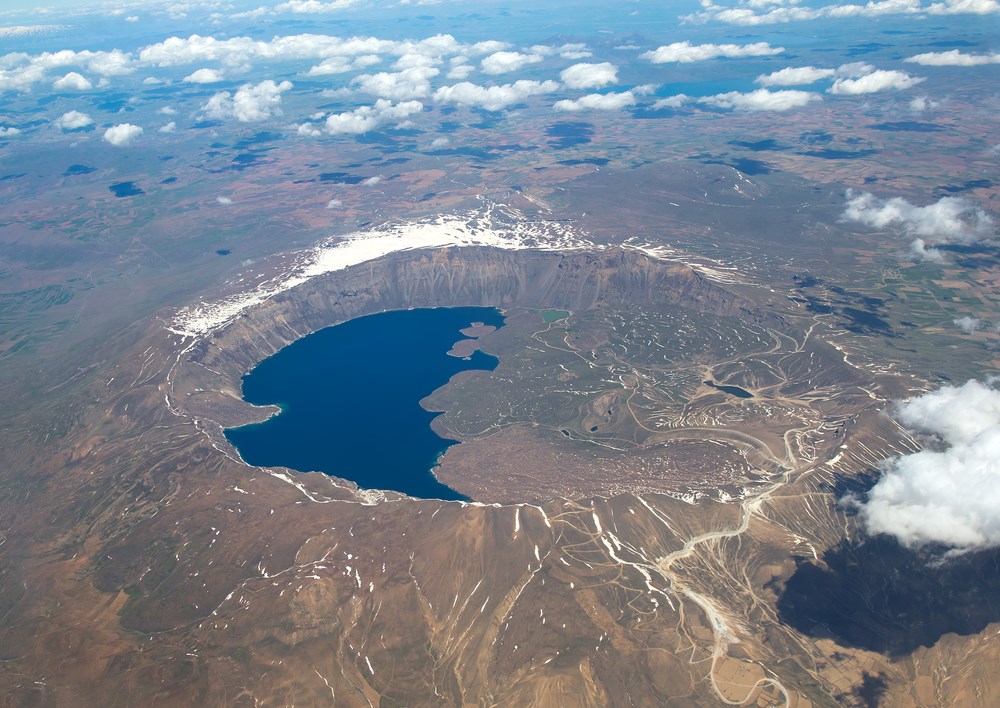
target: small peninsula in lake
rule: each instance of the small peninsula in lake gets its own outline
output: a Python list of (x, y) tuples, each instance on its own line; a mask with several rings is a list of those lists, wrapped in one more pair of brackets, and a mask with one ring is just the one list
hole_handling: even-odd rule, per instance
[(260, 363), (243, 380), (243, 398), (254, 405), (278, 405), (282, 412), (263, 422), (225, 431), (228, 438), (248, 463), (259, 466), (284, 466), (303, 471), (320, 471), (356, 482), (360, 487), (395, 490), (414, 497), (461, 500), (465, 497), (436, 480), (431, 470), (452, 442), (441, 438), (429, 426), (436, 414), (421, 408), (419, 401), (450, 380), (453, 375), (466, 370), (493, 370), (498, 359), (475, 349), (460, 357), (447, 355), (475, 323), (475, 332), (485, 333), (503, 325), (503, 314), (492, 308), (439, 308), (387, 312), (351, 320), (319, 331), (297, 341)]

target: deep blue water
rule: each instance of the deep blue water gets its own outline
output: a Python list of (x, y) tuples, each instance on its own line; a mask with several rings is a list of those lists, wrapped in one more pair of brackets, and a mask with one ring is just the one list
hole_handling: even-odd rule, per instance
[(497, 327), (504, 323), (500, 311), (490, 308), (440, 308), (387, 312), (356, 319), (314, 333), (295, 342), (260, 363), (243, 378), (243, 399), (257, 405), (276, 404), (283, 412), (262, 423), (226, 430), (226, 435), (247, 463), (259, 466), (284, 466), (303, 471), (320, 471), (356, 482), (362, 488), (392, 489), (415, 497), (456, 500), (467, 498), (437, 481), (431, 471), (441, 454), (455, 442), (440, 438), (429, 427), (436, 414), (420, 408), (419, 401), (447, 382), (456, 373), (469, 369), (492, 370), (499, 361), (477, 350), (467, 361), (446, 354), (453, 344), (464, 336), (458, 331), (477, 321)]
[(704, 381), (705, 384), (715, 389), (739, 398), (752, 398), (753, 394), (740, 387), (729, 385), (716, 384), (711, 381)]

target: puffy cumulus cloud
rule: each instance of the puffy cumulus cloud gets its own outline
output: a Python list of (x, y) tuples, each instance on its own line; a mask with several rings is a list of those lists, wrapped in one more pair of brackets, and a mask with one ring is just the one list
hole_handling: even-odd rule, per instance
[(447, 75), (447, 79), (458, 80), (464, 80), (476, 70), (471, 65), (465, 64), (457, 64), (452, 66)]
[(768, 42), (759, 42), (745, 45), (727, 44), (709, 44), (693, 45), (688, 40), (658, 47), (639, 56), (655, 64), (670, 63), (688, 63), (707, 60), (722, 57), (730, 58), (756, 56), (769, 56), (779, 54), (785, 51), (783, 47), (772, 47)]
[(272, 80), (264, 80), (257, 84), (247, 83), (240, 87), (234, 95), (229, 92), (217, 92), (202, 107), (202, 111), (209, 117), (218, 119), (233, 118), (240, 122), (258, 122), (268, 119), (274, 114), (280, 114), (281, 95), (292, 88), (293, 84), (287, 80), (277, 83)]
[(274, 11), (279, 13), (288, 12), (299, 14), (319, 14), (340, 11), (359, 4), (359, 0), (289, 0), (275, 6)]
[(364, 54), (352, 58), (349, 56), (335, 56), (324, 59), (321, 63), (310, 68), (306, 75), (313, 76), (318, 76), (338, 74), (366, 68), (382, 62), (382, 57), (376, 54)]
[(162, 133), (167, 134), (176, 132), (176, 124), (174, 121), (170, 121), (159, 128), (159, 132)]
[(836, 74), (836, 70), (807, 66), (805, 67), (789, 67), (764, 75), (758, 76), (755, 82), (765, 87), (778, 86), (788, 86), (812, 84), (823, 79), (831, 78)]
[(435, 101), (482, 108), (491, 111), (498, 111), (535, 95), (550, 93), (559, 89), (559, 83), (551, 80), (546, 81), (520, 80), (513, 83), (487, 87), (467, 82), (439, 88), (434, 94)]
[[(134, 69), (132, 56), (117, 50), (103, 52), (62, 50), (55, 52), (47, 52), (36, 55), (30, 55), (22, 53), (11, 53), (0, 57), (0, 90), (30, 91), (33, 85), (51, 79), (48, 72), (73, 67), (85, 69), (106, 78), (131, 73)], [(66, 81), (65, 89), (74, 89), (73, 84), (91, 83), (77, 72), (70, 72), (57, 81)]]
[(54, 81), (52, 85), (54, 89), (62, 91), (67, 90), (72, 90), (83, 91), (92, 89), (93, 85), (91, 81), (77, 72), (70, 72), (62, 77)]
[(378, 54), (364, 54), (366, 55), (357, 56), (352, 63), (353, 67), (358, 69), (365, 68), (378, 64), (383, 60)]
[(916, 260), (942, 264), (946, 262), (945, 256), (940, 250), (928, 245), (924, 239), (916, 238), (909, 244), (909, 254)]
[(995, 0), (947, 0), (944, 2), (934, 3), (927, 8), (928, 13), (936, 15), (971, 14), (980, 15), (996, 14), (1000, 13), (1000, 4)]
[(78, 130), (94, 124), (93, 119), (87, 114), (74, 110), (62, 114), (63, 115), (54, 122), (54, 125), (62, 130), (67, 131)]
[(748, 93), (729, 92), (698, 99), (699, 103), (726, 109), (753, 112), (768, 111), (781, 112), (805, 106), (812, 102), (822, 100), (819, 95), (807, 91), (789, 90), (772, 91), (762, 88)]
[(838, 78), (827, 92), (837, 95), (857, 95), (874, 93), (889, 90), (902, 90), (910, 88), (923, 82), (924, 78), (911, 76), (905, 72), (894, 70), (876, 70), (856, 78)]
[(597, 94), (590, 94), (574, 100), (559, 100), (553, 106), (555, 110), (570, 112), (576, 112), (584, 110), (617, 110), (635, 104), (635, 98), (631, 90), (619, 93)]
[(132, 144), (144, 132), (142, 127), (127, 123), (115, 125), (107, 129), (103, 135), (103, 140), (112, 145), (118, 147), (126, 147)]
[(425, 66), (419, 66), (406, 69), (396, 73), (384, 72), (362, 75), (356, 78), (352, 83), (364, 92), (380, 97), (396, 100), (406, 100), (427, 97), (430, 93), (430, 80), (441, 72), (436, 68)]
[(953, 320), (953, 324), (966, 334), (970, 335), (979, 330), (982, 323), (980, 319), (969, 316), (965, 316)]
[[(92, 52), (86, 60), (86, 66), (92, 71), (104, 77), (121, 76), (133, 73), (136, 69), (133, 62), (132, 55), (116, 49), (108, 52)], [(86, 51), (79, 54), (87, 54)]]
[(450, 139), (446, 137), (438, 137), (433, 140), (431, 144), (431, 148), (436, 148), (443, 147), (450, 144)]
[(324, 59), (337, 56), (350, 57), (396, 51), (403, 43), (371, 37), (354, 37), (346, 39), (328, 35), (308, 34), (277, 36), (268, 41), (256, 40), (249, 37), (235, 37), (224, 39), (194, 34), (186, 38), (173, 36), (161, 42), (147, 46), (139, 51), (138, 59), (141, 63), (152, 66), (167, 67), (216, 61), (228, 66), (242, 66), (257, 61), (283, 61), (317, 59)]
[(336, 56), (323, 60), (321, 63), (310, 68), (307, 73), (308, 76), (322, 76), (346, 73), (354, 69), (354, 65), (349, 57)]
[(5, 126), (0, 125), (0, 138), (4, 138), (16, 136), (22, 132), (16, 127)]
[(587, 89), (600, 88), (616, 82), (618, 67), (608, 62), (601, 63), (579, 63), (569, 67), (561, 72), (560, 77), (562, 81), (569, 89)]
[(500, 51), (489, 55), (481, 60), (480, 64), (484, 73), (494, 75), (516, 71), (529, 64), (541, 62), (544, 56), (538, 54), (528, 54), (512, 51)]
[[(923, 239), (932, 239), (938, 243), (950, 243), (969, 244), (988, 239), (992, 236), (994, 227), (993, 219), (979, 207), (966, 199), (954, 197), (943, 197), (938, 201), (923, 207), (914, 205), (899, 196), (884, 201), (869, 193), (858, 193), (848, 190), (845, 209), (841, 217), (841, 221), (858, 223), (878, 229), (898, 228), (905, 234)], [(922, 240), (916, 249), (927, 250)]]
[(341, 37), (319, 34), (278, 35), (266, 41), (244, 36), (222, 39), (194, 34), (188, 37), (172, 37), (141, 49), (137, 56), (138, 63), (149, 66), (170, 67), (197, 63), (218, 62), (225, 67), (246, 67), (255, 62), (318, 60), (318, 64), (308, 71), (310, 75), (336, 74), (378, 63), (385, 54), (399, 58), (393, 68), (398, 69), (441, 65), (448, 57), (459, 58), (465, 64), (466, 58), (497, 53), (507, 47), (506, 43), (489, 40), (472, 44), (461, 43), (451, 35), (439, 34), (419, 40), (387, 40), (374, 37)]
[(442, 62), (442, 57), (418, 52), (407, 52), (399, 57), (393, 64), (392, 68), (399, 70), (414, 68), (421, 68), (432, 67)]
[(836, 71), (836, 78), (856, 78), (864, 76), (875, 71), (875, 66), (861, 61), (844, 64), (839, 66)]
[(223, 73), (218, 70), (209, 68), (201, 68), (184, 77), (183, 81), (188, 83), (203, 84), (217, 83), (223, 81), (224, 77)]
[(293, 12), (297, 14), (308, 15), (317, 15), (327, 12), (337, 12), (348, 8), (358, 4), (358, 0), (327, 0), (324, 2), (321, 0), (289, 0), (273, 7), (275, 12)]
[(215, 199), (219, 205), (225, 206), (229, 206), (233, 204), (233, 200), (229, 197), (225, 196), (219, 196)]
[(529, 50), (534, 54), (539, 54), (543, 56), (550, 56), (558, 54), (560, 57), (571, 60), (577, 60), (593, 56), (584, 43), (568, 43), (557, 47), (545, 45), (533, 45)]
[(926, 66), (956, 66), (960, 67), (977, 66), (991, 64), (1000, 64), (1000, 53), (993, 52), (986, 54), (971, 54), (963, 53), (958, 50), (924, 53), (908, 57), (904, 61)]
[(882, 476), (863, 501), (853, 500), (870, 533), (891, 535), (910, 548), (942, 543), (958, 552), (1000, 546), (1000, 393), (992, 379), (984, 383), (971, 379), (962, 386), (947, 386), (896, 405), (895, 416), (904, 427), (927, 437), (927, 446), (918, 452), (889, 459), (881, 463)]
[(671, 109), (679, 108), (695, 99), (685, 94), (678, 94), (676, 95), (657, 100), (652, 105), (652, 110)]
[(828, 18), (875, 17), (890, 15), (911, 15), (930, 14), (935, 15), (968, 14), (986, 15), (1000, 12), (1000, 4), (995, 0), (947, 0), (925, 5), (919, 0), (871, 0), (864, 4), (833, 4), (816, 7), (803, 6), (798, 0), (778, 0), (763, 2), (759, 0), (739, 0), (733, 5), (718, 5), (712, 0), (701, 0), (702, 10), (682, 18), (686, 21), (699, 23), (713, 21), (744, 26), (755, 26), (771, 24), (779, 24)]
[(911, 112), (919, 113), (937, 108), (940, 104), (938, 101), (935, 101), (926, 96), (920, 96), (911, 100), (908, 105)]
[(369, 132), (390, 123), (398, 123), (423, 110), (423, 103), (413, 100), (394, 104), (386, 99), (378, 99), (373, 106), (363, 106), (351, 111), (330, 115), (321, 123), (306, 123), (298, 126), (298, 134), (315, 137), (323, 134), (332, 135), (357, 135)]
[(343, 206), (343, 202), (338, 199), (332, 199), (327, 202), (326, 209), (335, 209), (339, 208)]

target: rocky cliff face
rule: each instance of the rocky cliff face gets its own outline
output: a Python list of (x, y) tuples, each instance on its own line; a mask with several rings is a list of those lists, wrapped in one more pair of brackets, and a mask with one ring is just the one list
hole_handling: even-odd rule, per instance
[(786, 328), (781, 316), (765, 311), (747, 298), (714, 283), (684, 264), (653, 259), (641, 252), (629, 249), (612, 249), (596, 252), (513, 251), (487, 248), (457, 248), (423, 252), (402, 252), (312, 280), (251, 309), (235, 322), (196, 344), (174, 379), (176, 403), (189, 412), (228, 427), (258, 420), (269, 412), (249, 406), (240, 400), (240, 377), (260, 361), (309, 333), (353, 318), (387, 310), (424, 307), (471, 306), (558, 308), (580, 311), (596, 307), (616, 308), (666, 302), (697, 311), (733, 317), (779, 329)]

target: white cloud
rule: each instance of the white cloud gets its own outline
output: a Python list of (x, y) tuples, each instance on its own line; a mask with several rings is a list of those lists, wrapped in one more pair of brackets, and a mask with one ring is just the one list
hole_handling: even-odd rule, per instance
[(30, 25), (26, 26), (14, 26), (0, 27), (0, 37), (5, 39), (51, 33), (70, 29), (65, 25)]
[[(21, 53), (8, 53), (0, 58), (0, 90), (10, 90), (27, 91), (35, 84), (49, 79), (47, 72), (51, 70), (74, 66), (88, 70), (104, 77), (123, 75), (134, 71), (132, 55), (116, 50), (105, 52), (61, 50), (33, 55)], [(66, 84), (58, 88), (76, 89), (90, 82), (77, 72), (71, 72), (57, 81)]]
[(939, 250), (928, 245), (924, 239), (920, 238), (916, 238), (909, 244), (909, 253), (915, 260), (937, 263), (944, 263), (946, 259), (943, 253)]
[(805, 67), (788, 67), (770, 74), (758, 76), (755, 82), (765, 87), (778, 86), (788, 86), (812, 84), (819, 80), (834, 77), (836, 70), (807, 66)]
[(836, 78), (857, 78), (862, 77), (875, 71), (875, 67), (865, 62), (858, 61), (841, 65), (836, 69)]
[(327, 202), (326, 209), (336, 209), (342, 207), (343, 205), (342, 201), (338, 199), (332, 199)]
[(894, 70), (877, 70), (855, 79), (847, 78), (837, 79), (827, 92), (837, 95), (855, 95), (868, 94), (888, 90), (902, 90), (910, 88), (924, 81), (924, 78), (911, 76), (905, 72)]
[(359, 135), (377, 129), (389, 123), (398, 123), (421, 111), (424, 107), (421, 102), (413, 100), (394, 104), (386, 99), (378, 99), (373, 106), (363, 106), (351, 111), (328, 116), (322, 124), (306, 123), (299, 125), (298, 134), (315, 137), (323, 134), (334, 135)]
[(369, 186), (373, 186), (378, 184), (385, 179), (381, 176), (377, 175), (367, 179), (362, 182), (362, 185)]
[(495, 53), (509, 48), (510, 44), (506, 42), (494, 40), (487, 40), (478, 42), (468, 47), (461, 48), (472, 55), (481, 56)]
[(519, 52), (505, 51), (499, 51), (488, 56), (481, 60), (481, 66), (485, 74), (495, 75), (519, 70), (528, 64), (540, 62), (544, 59), (540, 54), (524, 54)]
[(953, 320), (953, 324), (966, 334), (970, 335), (979, 330), (982, 323), (980, 319), (969, 316), (965, 316)]
[(12, 137), (17, 135), (21, 133), (21, 132), (17, 127), (0, 126), (0, 138), (8, 137)]
[(166, 134), (172, 133), (176, 131), (176, 124), (173, 120), (160, 127), (158, 132)]
[(277, 83), (272, 80), (265, 80), (255, 84), (247, 83), (240, 87), (234, 95), (229, 92), (217, 92), (202, 107), (202, 111), (211, 118), (222, 119), (232, 117), (241, 122), (256, 122), (266, 120), (274, 114), (280, 115), (281, 94), (291, 89), (294, 85), (288, 81)]
[(912, 112), (919, 113), (937, 108), (940, 104), (939, 102), (932, 100), (926, 96), (920, 96), (913, 99), (909, 103), (909, 108)]
[(354, 67), (349, 57), (339, 56), (335, 56), (324, 60), (321, 63), (310, 68), (306, 75), (313, 76), (320, 76), (344, 73), (351, 71)]
[(430, 147), (435, 148), (442, 147), (450, 144), (450, 139), (446, 137), (438, 137), (433, 140)]
[(256, 60), (293, 60), (324, 59), (335, 56), (349, 57), (387, 52), (399, 49), (402, 43), (370, 37), (354, 37), (346, 39), (328, 35), (310, 34), (276, 36), (268, 41), (255, 40), (249, 37), (235, 37), (224, 39), (194, 34), (187, 38), (171, 37), (159, 43), (147, 46), (139, 51), (138, 58), (141, 63), (152, 66), (166, 67), (217, 61), (227, 66), (242, 67)]
[(224, 74), (218, 70), (209, 68), (202, 68), (195, 71), (183, 78), (183, 82), (198, 84), (205, 84), (216, 83), (224, 80)]
[(752, 112), (767, 111), (781, 112), (805, 106), (812, 102), (821, 100), (821, 96), (810, 92), (794, 90), (784, 90), (772, 91), (762, 88), (748, 93), (730, 92), (707, 97), (699, 98), (697, 102), (721, 108)]
[(559, 100), (553, 106), (555, 110), (570, 112), (576, 112), (584, 110), (616, 110), (636, 104), (634, 95), (629, 91), (620, 93), (596, 94), (589, 94), (575, 100)]
[(358, 56), (353, 60), (352, 65), (355, 68), (364, 68), (381, 63), (382, 59), (378, 54), (365, 54), (364, 55)]
[(90, 80), (76, 72), (70, 72), (62, 77), (54, 81), (52, 85), (55, 90), (76, 90), (83, 91), (92, 89), (93, 86)]
[(358, 4), (359, 0), (289, 0), (274, 7), (275, 12), (289, 12), (299, 14), (318, 14), (338, 11), (349, 8)]
[(90, 70), (104, 77), (129, 75), (135, 71), (131, 55), (116, 49), (109, 52), (81, 52), (80, 55), (89, 55), (86, 64)]
[(688, 41), (682, 41), (659, 47), (639, 56), (655, 64), (668, 63), (689, 63), (723, 57), (769, 56), (778, 54), (785, 51), (783, 47), (772, 47), (766, 42), (759, 42), (745, 45), (727, 44), (709, 44), (693, 45)]
[(603, 87), (617, 82), (617, 66), (608, 62), (601, 63), (578, 63), (562, 71), (560, 75), (561, 80), (569, 89), (590, 89)]
[(175, 115), (177, 111), (173, 108), (169, 106), (165, 106), (158, 109), (158, 113), (165, 115)]
[(535, 45), (530, 47), (529, 51), (534, 54), (538, 54), (544, 56), (551, 56), (557, 54), (564, 59), (577, 60), (590, 57), (592, 54), (584, 43), (567, 43), (557, 47), (542, 45)]
[[(847, 201), (841, 221), (854, 222), (878, 229), (898, 228), (905, 234), (923, 239), (929, 238), (939, 243), (970, 244), (990, 238), (994, 226), (992, 218), (978, 206), (964, 199), (955, 197), (943, 197), (938, 202), (922, 207), (914, 205), (899, 197), (883, 200), (869, 193), (857, 193), (849, 189), (846, 195)], [(917, 252), (924, 250), (923, 240), (918, 244), (910, 245)]]
[(930, 437), (927, 446), (918, 452), (889, 459), (880, 464), (883, 474), (864, 502), (854, 501), (870, 533), (890, 534), (909, 547), (918, 547), (930, 544), (944, 544), (960, 551), (1000, 546), (1000, 394), (992, 380), (985, 384), (972, 379), (961, 386), (947, 386), (898, 404), (895, 417), (907, 428)]
[(476, 70), (471, 65), (465, 64), (457, 64), (452, 67), (447, 75), (447, 78), (453, 80), (464, 80)]
[(938, 15), (967, 14), (983, 15), (1000, 13), (1000, 4), (995, 0), (947, 0), (944, 2), (932, 4), (928, 9), (928, 13)]
[(93, 119), (87, 114), (74, 110), (65, 113), (53, 123), (58, 127), (65, 131), (80, 129), (93, 124)]
[(125, 147), (131, 145), (134, 140), (144, 133), (143, 128), (129, 123), (124, 123), (112, 126), (105, 131), (103, 136), (103, 140), (116, 147)]
[(817, 7), (801, 6), (797, 0), (789, 0), (785, 2), (760, 2), (756, 0), (738, 0), (734, 6), (718, 6), (711, 0), (702, 0), (703, 11), (681, 18), (689, 22), (719, 21), (725, 23), (746, 26), (755, 26), (813, 20), (825, 18), (876, 17), (890, 15), (919, 15), (923, 13), (938, 15), (961, 14), (994, 14), (1000, 12), (1000, 4), (995, 0), (952, 0), (924, 5), (918, 0), (871, 0), (864, 4), (834, 4)]
[(911, 63), (927, 66), (956, 66), (963, 67), (993, 64), (1000, 64), (1000, 53), (993, 52), (986, 54), (969, 54), (963, 53), (958, 50), (949, 50), (951, 51), (924, 53), (908, 57), (905, 61)]
[(459, 105), (479, 107), (492, 111), (498, 111), (534, 95), (550, 93), (559, 89), (559, 83), (551, 80), (542, 82), (530, 80), (520, 80), (513, 83), (487, 87), (466, 82), (440, 88), (433, 94), (436, 101), (455, 103)]
[(133, 15), (125, 17), (125, 21), (131, 23), (135, 23), (140, 21), (140, 17)]
[(352, 82), (365, 92), (377, 96), (397, 100), (404, 100), (427, 97), (430, 93), (430, 80), (441, 72), (436, 68), (424, 66), (419, 66), (405, 69), (396, 73), (385, 72), (361, 75)]
[[(319, 61), (306, 72), (312, 76), (339, 74), (377, 64), (388, 54), (397, 58), (393, 66), (394, 70), (435, 67), (451, 59), (453, 79), (465, 79), (472, 70), (469, 57), (499, 53), (506, 47), (505, 43), (492, 40), (465, 45), (446, 33), (419, 40), (387, 40), (374, 37), (341, 37), (319, 34), (279, 35), (265, 41), (244, 36), (222, 39), (194, 34), (188, 37), (171, 37), (143, 48), (137, 54), (137, 63), (148, 66), (167, 67), (218, 62), (222, 67), (244, 70), (257, 61)], [(501, 65), (499, 56), (488, 63)], [(0, 75), (0, 90), (4, 87)]]
[(685, 94), (679, 94), (658, 100), (652, 104), (653, 110), (658, 110), (666, 108), (673, 109), (679, 108), (693, 100), (695, 100)]

